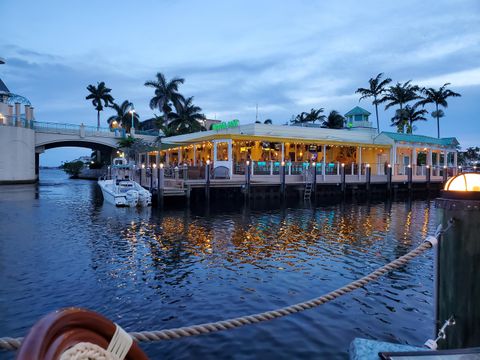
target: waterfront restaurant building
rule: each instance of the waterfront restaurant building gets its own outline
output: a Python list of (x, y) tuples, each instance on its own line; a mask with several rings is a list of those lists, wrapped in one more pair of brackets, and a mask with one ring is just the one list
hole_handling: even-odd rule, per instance
[(408, 166), (413, 168), (413, 176), (425, 176), (427, 165), (433, 169), (432, 176), (440, 176), (440, 170), (447, 166), (457, 169), (457, 140), (453, 138), (436, 138), (418, 135), (383, 132), (379, 134), (368, 120), (368, 112), (358, 107), (346, 114), (346, 127), (342, 129), (330, 129), (311, 124), (300, 126), (286, 126), (256, 123), (244, 125), (240, 125), (237, 120), (216, 125), (214, 130), (162, 138), (162, 149), (141, 156), (140, 161), (145, 166), (163, 163), (167, 168), (185, 164), (191, 167), (204, 167), (208, 160), (214, 171), (219, 167), (231, 179), (244, 174), (247, 161), (251, 164), (252, 175), (278, 175), (281, 164), (285, 163), (287, 175), (301, 175), (308, 167), (317, 166), (317, 174), (325, 180), (331, 175), (339, 175), (342, 166), (347, 175), (360, 178), (365, 175), (365, 167), (371, 167), (371, 176), (382, 176), (386, 174), (387, 168), (391, 165), (393, 176), (406, 176)]

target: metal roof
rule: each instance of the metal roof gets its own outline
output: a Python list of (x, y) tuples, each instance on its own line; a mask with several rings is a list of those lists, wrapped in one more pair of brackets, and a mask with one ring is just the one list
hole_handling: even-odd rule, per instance
[(402, 133), (387, 132), (383, 132), (379, 135), (383, 134), (395, 141), (403, 141), (411, 143), (422, 143), (439, 145), (446, 146), (455, 146), (459, 143), (455, 137), (443, 138), (437, 138), (421, 135), (408, 134)]
[(371, 113), (364, 109), (358, 106), (356, 106), (344, 115), (345, 116), (365, 115), (369, 116)]

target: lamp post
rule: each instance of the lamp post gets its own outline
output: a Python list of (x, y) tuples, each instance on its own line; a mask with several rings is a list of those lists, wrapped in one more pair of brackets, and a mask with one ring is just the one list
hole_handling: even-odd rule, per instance
[(453, 316), (455, 325), (447, 328), (445, 341), (441, 343), (442, 347), (449, 349), (457, 348), (476, 347), (480, 346), (480, 308), (477, 303), (480, 298), (480, 287), (478, 283), (478, 275), (480, 271), (480, 240), (477, 236), (480, 232), (480, 174), (472, 173), (463, 173), (449, 179), (442, 190), (440, 198), (436, 199), (436, 206), (444, 230), (451, 219), (455, 220), (453, 228), (444, 233), (438, 247), (436, 283), (436, 326), (438, 331), (444, 322)]
[(134, 125), (134, 116), (135, 110), (132, 105), (132, 109), (128, 112), (131, 114), (131, 126), (130, 133), (131, 135), (134, 134), (135, 130)]

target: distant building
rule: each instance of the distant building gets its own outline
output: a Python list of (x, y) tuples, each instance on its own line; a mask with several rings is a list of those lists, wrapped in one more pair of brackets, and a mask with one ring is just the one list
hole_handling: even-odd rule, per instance
[(347, 128), (358, 127), (362, 127), (371, 128), (372, 124), (369, 120), (369, 115), (370, 117), (371, 113), (364, 109), (358, 106), (356, 106), (344, 115), (346, 119), (346, 126)]

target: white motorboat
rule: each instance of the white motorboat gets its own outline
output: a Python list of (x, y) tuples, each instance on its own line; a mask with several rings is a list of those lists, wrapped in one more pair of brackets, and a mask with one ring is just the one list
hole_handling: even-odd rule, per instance
[(115, 158), (111, 167), (111, 174), (105, 178), (101, 178), (97, 181), (100, 187), (105, 201), (120, 207), (121, 206), (131, 207), (140, 206), (150, 206), (152, 196), (150, 192), (132, 179), (131, 174), (133, 169), (132, 165), (128, 164), (127, 160), (123, 158)]

